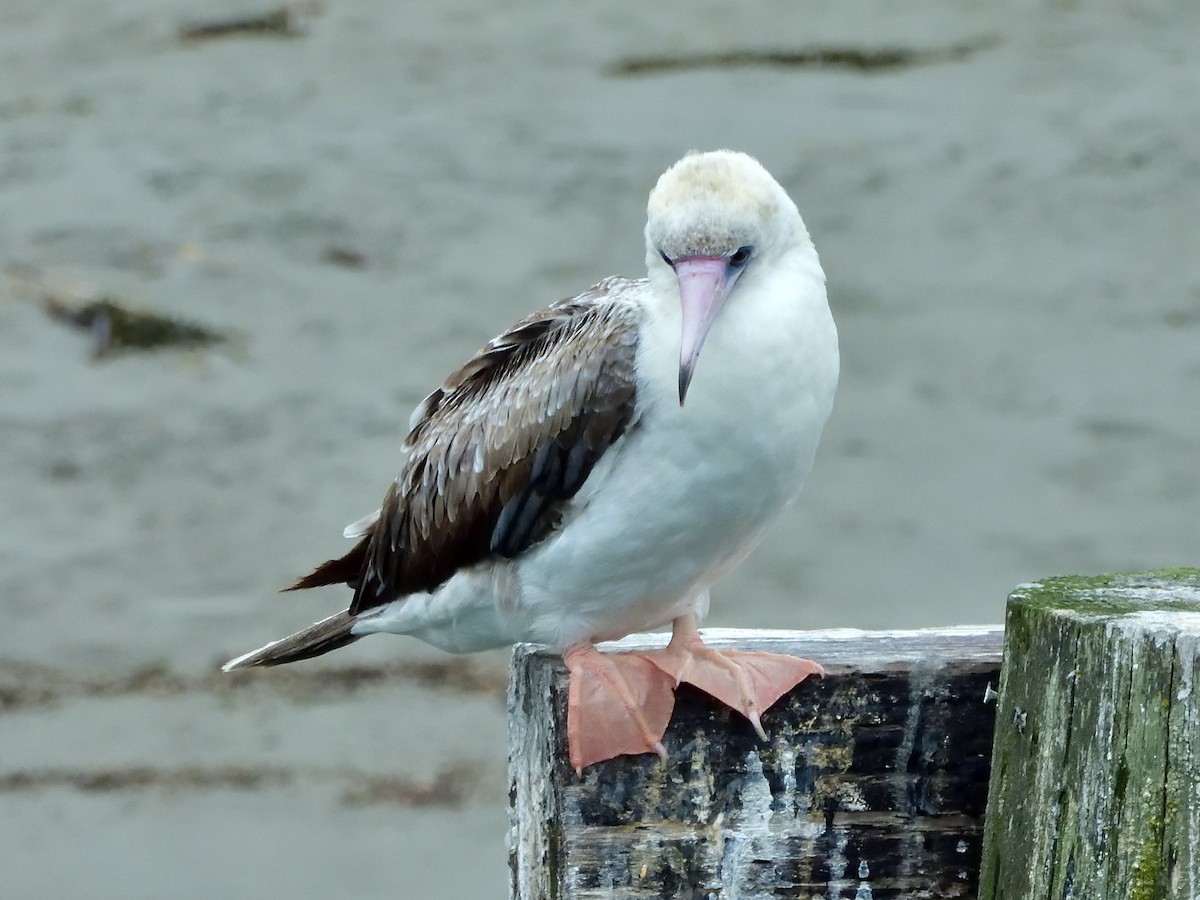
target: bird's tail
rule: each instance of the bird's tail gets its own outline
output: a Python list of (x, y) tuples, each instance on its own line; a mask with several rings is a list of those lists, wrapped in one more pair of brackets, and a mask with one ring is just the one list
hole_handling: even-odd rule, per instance
[(222, 672), (258, 666), (273, 666), (315, 657), (354, 642), (361, 636), (351, 633), (356, 618), (346, 610), (318, 622), (307, 628), (229, 661), (222, 666)]

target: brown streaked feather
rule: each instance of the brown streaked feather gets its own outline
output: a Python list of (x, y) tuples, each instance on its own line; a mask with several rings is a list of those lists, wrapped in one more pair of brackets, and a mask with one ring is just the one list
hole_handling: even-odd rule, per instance
[(641, 307), (631, 294), (644, 288), (644, 282), (611, 277), (582, 294), (529, 316), (489, 343), (419, 405), (410, 421), (405, 465), (385, 496), (378, 519), (360, 543), (342, 559), (331, 560), (294, 585), (298, 588), (345, 581), (356, 589), (349, 611), (352, 616), (417, 591), (432, 591), (460, 569), (493, 556), (511, 557), (548, 536), (600, 457), (634, 423), (636, 382), (634, 369)]
[(285, 592), (308, 589), (320, 586), (346, 583), (352, 586), (357, 582), (367, 558), (370, 541), (370, 537), (364, 537), (346, 554), (341, 557), (328, 560), (308, 575), (302, 577), (280, 591)]
[(641, 284), (623, 279), (608, 279), (586, 293), (529, 316), (487, 345), (417, 407), (405, 445), (409, 459), (384, 499), (350, 609), (354, 615), (414, 592), (433, 590), (460, 569), (493, 555), (511, 557), (547, 536), (604, 451), (625, 432), (633, 420), (636, 385), (634, 369), (640, 305), (624, 295)]
[(229, 662), (222, 668), (227, 671), (260, 666), (274, 666), (316, 657), (356, 641), (360, 637), (351, 633), (355, 619), (347, 610), (327, 618), (303, 630)]

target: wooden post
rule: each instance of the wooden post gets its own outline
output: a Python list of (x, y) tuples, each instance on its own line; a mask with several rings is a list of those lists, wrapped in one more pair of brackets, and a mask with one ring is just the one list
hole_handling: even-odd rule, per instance
[(1061, 578), (1021, 587), (1010, 598), (980, 886), (984, 900), (1155, 900), (1200, 898), (1200, 714), (1195, 677), (1200, 656), (1200, 569), (1091, 578)]
[[(828, 676), (803, 683), (763, 717), (770, 741), (761, 743), (747, 722), (686, 685), (678, 691), (676, 711), (664, 741), (672, 760), (665, 767), (652, 755), (616, 759), (574, 774), (565, 753), (566, 672), (559, 658), (531, 645), (519, 646), (514, 652), (509, 693), (512, 892), (518, 900), (633, 898), (824, 898), (975, 897), (994, 709), (984, 698), (998, 681), (1001, 631), (995, 627), (898, 632), (737, 632), (705, 630), (709, 645), (792, 653), (822, 661)], [(611, 649), (636, 649), (665, 644), (665, 636), (641, 635), (618, 643)]]

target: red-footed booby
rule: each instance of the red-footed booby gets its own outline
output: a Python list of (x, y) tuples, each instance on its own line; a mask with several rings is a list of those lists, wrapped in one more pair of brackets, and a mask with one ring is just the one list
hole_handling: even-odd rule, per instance
[[(576, 769), (619, 755), (663, 751), (662, 740), (679, 682), (694, 684), (747, 717), (765, 739), (760, 714), (820, 666), (785, 654), (719, 652), (704, 646), (696, 623), (707, 611), (710, 586), (750, 553), (773, 518), (797, 495), (808, 472), (833, 401), (839, 370), (838, 344), (818, 256), (794, 202), (758, 161), (740, 152), (689, 153), (661, 176), (650, 195), (645, 231), (647, 278), (613, 277), (526, 318), (490, 342), (418, 406), (410, 419), (404, 463), (378, 511), (345, 529), (356, 546), (292, 585), (294, 589), (347, 582), (354, 590), (349, 609), (225, 664), (225, 670), (282, 664), (316, 656), (377, 632), (411, 635), (450, 652), (471, 652), (528, 640), (562, 650), (569, 671), (568, 738), (570, 760)], [(594, 643), (672, 624), (671, 642), (660, 652), (601, 654)]]

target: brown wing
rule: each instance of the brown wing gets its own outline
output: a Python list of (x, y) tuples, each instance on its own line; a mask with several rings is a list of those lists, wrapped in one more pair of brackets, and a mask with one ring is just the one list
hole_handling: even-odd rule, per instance
[(629, 296), (645, 283), (611, 278), (578, 297), (563, 301), (525, 319), (487, 345), (417, 407), (405, 445), (408, 455), (404, 468), (384, 497), (378, 522), (350, 553), (323, 566), (294, 586), (305, 587), (344, 578), (356, 588), (350, 611), (353, 615), (418, 591), (431, 591), (460, 569), (492, 556), (513, 557), (547, 536), (602, 454), (634, 423), (636, 389), (634, 367), (640, 306)]

